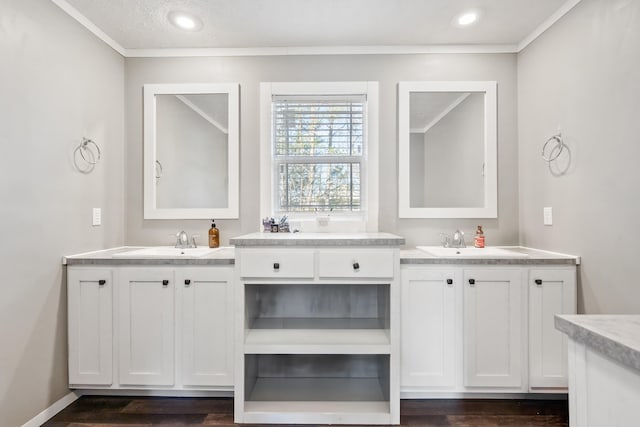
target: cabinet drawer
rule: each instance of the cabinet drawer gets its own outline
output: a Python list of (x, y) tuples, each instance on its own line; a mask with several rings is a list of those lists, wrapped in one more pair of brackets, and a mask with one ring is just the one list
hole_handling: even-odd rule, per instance
[(392, 278), (394, 275), (394, 251), (383, 249), (336, 249), (332, 250), (319, 250), (319, 278)]
[(256, 250), (248, 249), (242, 251), (240, 255), (240, 273), (241, 277), (271, 278), (314, 278), (314, 252), (311, 250), (277, 250), (272, 249), (264, 250)]

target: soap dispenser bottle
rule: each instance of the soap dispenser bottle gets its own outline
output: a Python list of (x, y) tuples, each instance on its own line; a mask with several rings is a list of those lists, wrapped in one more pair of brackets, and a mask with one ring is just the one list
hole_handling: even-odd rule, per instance
[(212, 224), (210, 229), (209, 230), (208, 234), (209, 246), (211, 248), (218, 248), (219, 246), (219, 231), (216, 227), (215, 222), (215, 220), (212, 220)]
[(484, 248), (485, 246), (485, 237), (482, 228), (482, 226), (478, 225), (474, 239), (474, 247), (477, 248)]

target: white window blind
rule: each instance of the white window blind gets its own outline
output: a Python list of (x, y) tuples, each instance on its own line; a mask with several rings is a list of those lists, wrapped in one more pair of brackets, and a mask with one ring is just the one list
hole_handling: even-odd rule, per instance
[(365, 117), (366, 95), (306, 96), (272, 96), (273, 138), (273, 157), (276, 209), (280, 212), (360, 212), (362, 208), (362, 180), (366, 131)]

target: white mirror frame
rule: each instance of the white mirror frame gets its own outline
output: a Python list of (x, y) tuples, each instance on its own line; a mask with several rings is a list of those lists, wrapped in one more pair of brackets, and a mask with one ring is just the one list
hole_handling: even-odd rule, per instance
[[(143, 87), (144, 95), (144, 219), (234, 219), (239, 217), (239, 83), (197, 83), (195, 84), (147, 84)], [(172, 94), (228, 94), (228, 202), (226, 208), (156, 208), (156, 202), (157, 191), (155, 183), (156, 145), (156, 95), (169, 95)]]
[[(398, 171), (399, 218), (497, 218), (497, 81), (434, 81), (412, 82), (406, 81), (398, 83)], [(484, 207), (460, 207), (443, 208), (410, 207), (410, 96), (411, 92), (467, 92), (484, 93), (484, 163), (485, 167), (484, 180)]]

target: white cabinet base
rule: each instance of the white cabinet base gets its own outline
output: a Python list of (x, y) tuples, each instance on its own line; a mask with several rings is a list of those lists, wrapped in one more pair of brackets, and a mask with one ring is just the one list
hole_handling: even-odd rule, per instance
[(638, 409), (640, 405), (640, 375), (637, 371), (624, 366), (619, 363), (600, 354), (585, 345), (569, 339), (568, 351), (569, 357), (569, 401), (570, 427), (632, 426), (638, 425)]

